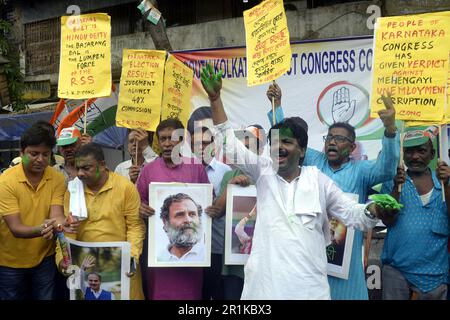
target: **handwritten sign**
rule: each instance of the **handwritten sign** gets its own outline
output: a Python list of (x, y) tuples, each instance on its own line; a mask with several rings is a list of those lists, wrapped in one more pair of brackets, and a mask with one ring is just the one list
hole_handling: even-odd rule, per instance
[(450, 14), (438, 13), (407, 16), (379, 18), (376, 25), (371, 102), (371, 117), (377, 117), (377, 111), (384, 108), (380, 95), (389, 91), (392, 93), (395, 106), (397, 119), (419, 121), (442, 121), (444, 117), (446, 94), (446, 84), (448, 76), (448, 58), (450, 38)]
[(111, 35), (110, 16), (103, 13), (96, 13), (76, 16), (65, 16), (61, 17), (61, 48), (60, 65), (58, 87), (58, 97), (62, 98), (77, 99), (81, 99), (110, 96), (112, 84), (111, 73)]
[(191, 107), (190, 102), (193, 79), (193, 70), (177, 59), (172, 55), (170, 55), (166, 63), (164, 81), (164, 86), (162, 108), (162, 120), (170, 118), (175, 118), (180, 120), (186, 128), (190, 113)]
[[(447, 77), (447, 90), (446, 111), (446, 123), (450, 123), (450, 63), (449, 63), (449, 67)], [(450, 53), (449, 55), (449, 60), (450, 62)]]
[(118, 127), (137, 128), (142, 128), (148, 131), (155, 131), (160, 119), (161, 109), (161, 102), (163, 86), (164, 67), (166, 52), (155, 50), (135, 50), (123, 49), (122, 71), (120, 85), (120, 89), (116, 119), (116, 124)]
[(247, 82), (248, 86), (253, 86), (269, 82), (276, 79), (290, 69), (292, 54), (289, 39), (290, 39), (284, 7), (282, 0), (266, 0), (251, 9), (244, 11), (244, 20), (246, 35), (247, 64), (248, 72)]

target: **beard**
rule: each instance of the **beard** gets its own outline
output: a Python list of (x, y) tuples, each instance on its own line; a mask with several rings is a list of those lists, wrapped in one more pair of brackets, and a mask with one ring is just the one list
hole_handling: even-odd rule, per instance
[(200, 242), (203, 234), (201, 222), (200, 224), (192, 223), (189, 225), (184, 225), (179, 228), (174, 227), (172, 224), (168, 223), (167, 226), (167, 234), (170, 242), (170, 246), (183, 247), (191, 247)]

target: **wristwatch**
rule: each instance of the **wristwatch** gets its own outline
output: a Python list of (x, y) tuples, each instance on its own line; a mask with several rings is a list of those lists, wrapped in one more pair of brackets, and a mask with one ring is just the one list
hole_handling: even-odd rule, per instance
[(376, 219), (377, 217), (370, 212), (368, 208), (370, 206), (368, 205), (367, 205), (364, 210), (364, 214), (369, 218), (372, 219)]

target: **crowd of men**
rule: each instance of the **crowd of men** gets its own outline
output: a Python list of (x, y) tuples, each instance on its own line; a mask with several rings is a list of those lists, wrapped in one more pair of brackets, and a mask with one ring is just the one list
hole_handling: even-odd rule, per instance
[[(73, 127), (62, 129), (57, 138), (52, 126), (44, 122), (35, 123), (25, 131), (20, 140), (21, 158), (0, 176), (0, 300), (41, 299), (69, 299), (65, 284), (68, 266), (55, 239), (57, 230), (63, 230), (66, 236), (80, 241), (93, 242), (128, 241), (131, 245), (131, 254), (136, 270), (127, 274), (130, 279), (130, 300), (308, 299), (368, 300), (368, 293), (364, 271), (366, 266), (362, 254), (364, 231), (370, 231), (381, 219), (388, 228), (381, 259), (383, 264), (382, 289), (384, 299), (446, 299), (449, 273), (448, 254), (450, 185), (450, 169), (444, 161), (438, 162), (436, 170), (428, 168), (435, 155), (432, 136), (421, 130), (406, 132), (400, 151), (400, 135), (395, 122), (395, 109), (389, 96), (382, 97), (386, 108), (378, 113), (384, 127), (382, 148), (376, 160), (360, 160), (352, 156), (357, 146), (355, 128), (342, 121), (329, 126), (322, 152), (308, 148), (308, 124), (298, 116), (284, 118), (281, 87), (273, 83), (267, 90), (267, 97), (276, 107), (267, 114), (272, 126), (267, 133), (258, 123), (236, 132), (229, 123), (221, 98), (222, 78), (209, 67), (202, 71), (202, 83), (211, 105), (195, 110), (187, 126), (188, 137), (179, 119), (167, 119), (160, 122), (154, 135), (141, 129), (128, 130), (128, 149), (131, 159), (121, 163), (113, 171), (108, 168), (101, 147), (91, 142), (92, 138)], [(185, 224), (199, 224), (198, 216), (205, 213), (212, 218), (211, 267), (147, 267), (148, 220), (158, 209), (149, 205), (149, 184), (157, 182), (209, 183), (213, 186), (214, 200), (211, 206), (202, 209), (188, 194), (180, 193), (166, 200), (160, 214), (171, 243), (163, 259), (187, 260), (200, 251), (192, 250), (196, 243)], [(227, 188), (229, 184), (244, 186), (255, 185), (257, 190), (256, 221), (249, 258), (245, 266), (225, 264), (224, 253)], [(348, 280), (327, 275), (326, 247), (330, 244), (330, 221), (332, 217), (355, 230)], [(101, 275), (95, 272), (84, 273), (95, 264), (86, 258), (82, 267), (84, 299), (114, 299), (113, 294), (101, 288)], [(82, 182), (88, 217), (83, 220), (74, 219), (69, 209), (71, 193), (67, 189), (68, 184), (78, 179)], [(375, 202), (367, 202), (376, 184), (382, 184), (381, 193), (390, 194), (404, 206), (400, 210), (384, 207)], [(187, 142), (195, 159), (182, 156), (180, 146)], [(172, 215), (184, 203), (188, 209), (176, 219)], [(65, 159), (56, 164), (54, 150)], [(401, 151), (407, 170), (399, 161)], [(263, 155), (267, 146), (270, 156)]]

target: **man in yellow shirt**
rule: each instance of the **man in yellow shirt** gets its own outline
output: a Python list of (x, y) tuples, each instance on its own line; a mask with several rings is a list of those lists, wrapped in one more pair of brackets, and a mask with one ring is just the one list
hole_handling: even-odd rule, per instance
[[(145, 233), (145, 224), (139, 216), (140, 196), (134, 185), (126, 178), (108, 170), (102, 149), (96, 145), (92, 143), (81, 146), (76, 155), (76, 166), (78, 178), (83, 182), (86, 205), (88, 213), (88, 218), (80, 222), (75, 240), (90, 242), (128, 241), (131, 245), (131, 256), (138, 263), (142, 250), (142, 244)], [(144, 299), (141, 278), (140, 269), (131, 277), (130, 298), (134, 300)], [(69, 209), (70, 193), (67, 192), (65, 198), (65, 211), (67, 216)], [(61, 269), (67, 268), (58, 255), (57, 260)]]
[(49, 166), (51, 151), (55, 144), (55, 138), (49, 134), (47, 130), (39, 125), (33, 125), (21, 136), (21, 163), (7, 170), (0, 178), (0, 278), (0, 300), (22, 300), (28, 298), (42, 300), (48, 300), (53, 299), (54, 287), (54, 279), (56, 268), (54, 260), (55, 246), (53, 239), (53, 229), (62, 225), (66, 226), (65, 218), (63, 212), (63, 200), (66, 189), (63, 176)]

